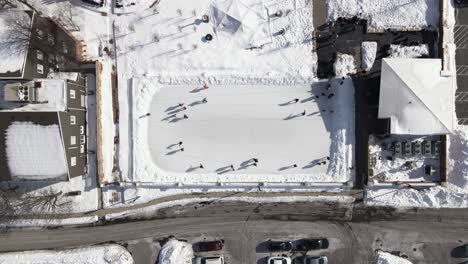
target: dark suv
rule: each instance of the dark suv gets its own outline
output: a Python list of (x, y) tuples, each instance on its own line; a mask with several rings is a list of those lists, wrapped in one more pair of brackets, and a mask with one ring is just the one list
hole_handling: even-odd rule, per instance
[(287, 251), (291, 251), (293, 246), (292, 247), (292, 243), (288, 241), (271, 241), (270, 239), (268, 246), (269, 251), (274, 252)]
[(199, 252), (205, 252), (222, 250), (224, 245), (224, 241), (222, 240), (216, 240), (214, 241), (204, 241), (200, 242), (197, 244), (197, 248)]
[(326, 249), (329, 247), (329, 243), (328, 239), (324, 238), (319, 238), (321, 239), (304, 239), (300, 240), (298, 246), (297, 244), (297, 249), (303, 251), (313, 250)]

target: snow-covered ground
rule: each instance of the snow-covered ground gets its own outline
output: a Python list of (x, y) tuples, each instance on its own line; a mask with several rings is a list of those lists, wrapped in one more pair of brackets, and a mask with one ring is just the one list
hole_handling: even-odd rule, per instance
[[(134, 174), (130, 181), (199, 183), (206, 182), (345, 182), (350, 180), (352, 174), (349, 168), (353, 166), (353, 88), (351, 80), (347, 78), (341, 86), (341, 79), (330, 82), (331, 87), (327, 89), (328, 82), (315, 82), (310, 85), (287, 86), (261, 85), (212, 85), (206, 90), (199, 85), (165, 85), (158, 83), (156, 79), (143, 78), (135, 82), (133, 121), (134, 136), (133, 143)], [(257, 163), (251, 161), (252, 157), (258, 159)]]
[(119, 245), (101, 245), (99, 246), (89, 247), (70, 249), (58, 251), (47, 250), (4, 253), (0, 254), (0, 263), (31, 264), (37, 263), (58, 264), (112, 264), (133, 264), (134, 262), (130, 253), (123, 247)]
[(427, 44), (423, 44), (416, 46), (411, 46), (395, 45), (391, 44), (388, 52), (390, 58), (419, 58), (425, 56), (429, 56), (429, 48)]
[(369, 23), (369, 30), (378, 31), (382, 31), (388, 28), (402, 30), (416, 30), (432, 26), (437, 28), (439, 24), (439, 0), (394, 0), (390, 1), (386, 0), (327, 0), (328, 20), (334, 20), (340, 17), (345, 17), (350, 18), (356, 16), (364, 19), (368, 19)]
[(366, 195), (366, 203), (369, 205), (380, 205), (402, 207), (414, 207), (457, 208), (468, 208), (468, 139), (468, 127), (464, 126), (460, 126), (452, 135), (448, 137), (448, 169), (446, 186), (437, 186), (429, 188), (419, 188), (420, 190), (414, 188), (410, 188), (406, 185), (392, 186), (387, 186), (375, 185), (367, 188)]
[(392, 254), (387, 252), (381, 251), (379, 251), (378, 250), (375, 264), (409, 264), (413, 263), (408, 260), (398, 256)]
[(355, 61), (353, 56), (348, 54), (338, 54), (335, 62), (333, 66), (335, 74), (337, 77), (341, 77), (356, 73), (356, 66)]

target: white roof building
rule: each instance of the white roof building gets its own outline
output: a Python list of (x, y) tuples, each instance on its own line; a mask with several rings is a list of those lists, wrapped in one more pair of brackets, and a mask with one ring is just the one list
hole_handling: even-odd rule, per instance
[(397, 58), (385, 58), (382, 62), (382, 67), (378, 118), (390, 118), (390, 134), (422, 135), (447, 134), (452, 132), (455, 124), (454, 117), (454, 88), (455, 82), (453, 76), (446, 77), (441, 75), (442, 63), (440, 59), (419, 59)]

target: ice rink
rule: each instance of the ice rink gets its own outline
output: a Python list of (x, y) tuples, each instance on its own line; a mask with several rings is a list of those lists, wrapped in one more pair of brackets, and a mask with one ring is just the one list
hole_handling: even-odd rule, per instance
[[(301, 182), (306, 181), (326, 182), (347, 181), (349, 174), (346, 170), (351, 166), (348, 155), (352, 145), (350, 135), (354, 137), (352, 110), (352, 86), (347, 85), (351, 80), (340, 86), (340, 79), (329, 82), (317, 82), (311, 85), (286, 86), (264, 85), (210, 85), (208, 89), (203, 89), (201, 85), (162, 85), (158, 88), (151, 88), (149, 83), (145, 89), (157, 89), (149, 104), (147, 113), (141, 111), (135, 114), (137, 129), (146, 129), (146, 133), (137, 133), (137, 137), (148, 137), (135, 145), (136, 173), (142, 181), (221, 182)], [(142, 152), (147, 152), (149, 157), (141, 156)], [(254, 163), (253, 158), (259, 161)], [(143, 149), (146, 143), (147, 149)]]

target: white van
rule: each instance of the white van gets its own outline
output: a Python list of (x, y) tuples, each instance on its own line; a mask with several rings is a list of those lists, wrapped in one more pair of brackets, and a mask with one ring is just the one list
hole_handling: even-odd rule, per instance
[(224, 257), (222, 256), (217, 256), (215, 257), (197, 257), (195, 261), (195, 264), (224, 264)]

